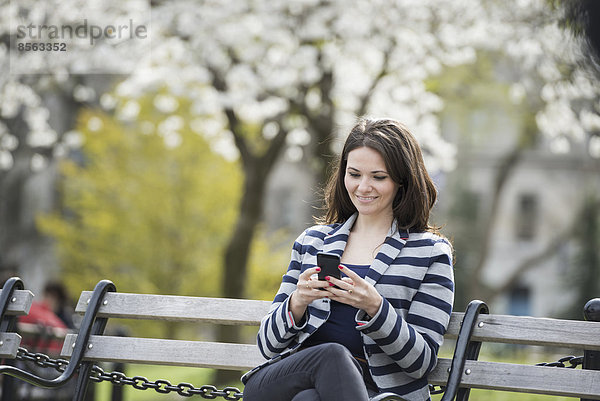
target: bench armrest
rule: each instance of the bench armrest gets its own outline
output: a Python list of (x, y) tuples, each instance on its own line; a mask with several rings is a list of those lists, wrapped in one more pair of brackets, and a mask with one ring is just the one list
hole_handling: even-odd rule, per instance
[(468, 305), (462, 322), (455, 348), (445, 393), (440, 401), (449, 401), (454, 400), (457, 395), (459, 395), (459, 400), (466, 396), (468, 400), (468, 393), (469, 389), (461, 389), (465, 394), (459, 394), (461, 380), (466, 360), (477, 360), (481, 346), (481, 342), (470, 340), (475, 327), (478, 316), (482, 313), (486, 314), (490, 312), (487, 306), (483, 301), (473, 300)]

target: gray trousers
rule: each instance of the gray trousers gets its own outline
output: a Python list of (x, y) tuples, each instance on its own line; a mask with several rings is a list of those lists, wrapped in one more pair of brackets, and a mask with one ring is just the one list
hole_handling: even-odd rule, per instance
[(260, 370), (251, 376), (245, 386), (243, 400), (248, 401), (337, 401), (369, 401), (369, 395), (376, 394), (374, 389), (367, 389), (360, 364), (343, 345), (335, 343), (328, 343), (310, 347), (302, 350)]

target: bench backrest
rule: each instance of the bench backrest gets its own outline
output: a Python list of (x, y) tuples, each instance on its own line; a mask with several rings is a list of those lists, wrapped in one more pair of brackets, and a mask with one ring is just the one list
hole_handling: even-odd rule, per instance
[[(28, 314), (32, 304), (34, 295), (31, 291), (25, 290), (14, 290), (12, 296), (8, 301), (8, 305), (5, 314), (7, 316), (22, 316)], [(13, 332), (0, 332), (0, 358), (15, 358), (22, 339), (21, 336)], [(0, 296), (3, 290), (0, 288)]]
[[(218, 343), (206, 341), (190, 341), (108, 336), (92, 336), (90, 340), (91, 347), (85, 354), (85, 359), (99, 361), (121, 361), (129, 363), (140, 363), (203, 367), (233, 370), (248, 370), (264, 361), (255, 344)], [(267, 301), (195, 297), (119, 293), (111, 292), (106, 295), (97, 317), (170, 321), (185, 321), (193, 323), (213, 323), (233, 325), (258, 326), (262, 317), (268, 312), (271, 302)], [(76, 313), (85, 313), (92, 291), (84, 291), (81, 296), (76, 307)], [(61, 356), (70, 356), (71, 349), (77, 337), (74, 333), (66, 336)]]
[[(578, 397), (589, 399), (600, 399), (600, 370), (571, 369), (521, 364), (480, 361), (466, 361), (461, 378), (461, 387), (524, 392), (551, 395)], [(600, 322), (592, 322), (504, 315), (480, 314), (477, 319), (471, 338), (472, 341), (551, 347), (574, 350), (582, 354), (584, 350), (593, 351), (600, 351)], [(444, 384), (447, 380), (450, 360), (441, 360), (428, 379), (432, 384)], [(450, 323), (449, 332), (453, 335), (460, 327), (460, 320), (454, 319)]]
[[(92, 336), (85, 356), (87, 360), (203, 367), (239, 370), (248, 370), (264, 361), (255, 344), (230, 344), (200, 341), (165, 340), (160, 339), (104, 336)], [(99, 311), (99, 316), (109, 318), (144, 319), (171, 321), (205, 322), (235, 325), (257, 326), (270, 307), (270, 301), (135, 294), (108, 292)], [(600, 399), (600, 371), (546, 367), (482, 361), (467, 361), (462, 377), (461, 385), (470, 387)], [(494, 342), (600, 351), (600, 322), (592, 322), (500, 315), (482, 315), (478, 317), (472, 340), (484, 342)], [(446, 383), (451, 360), (441, 358), (429, 378), (431, 384), (442, 385)], [(464, 314), (454, 312), (445, 339), (457, 339)], [(71, 334), (66, 337), (61, 355), (68, 356), (77, 336)], [(76, 308), (79, 313), (85, 312), (91, 292), (83, 292)]]

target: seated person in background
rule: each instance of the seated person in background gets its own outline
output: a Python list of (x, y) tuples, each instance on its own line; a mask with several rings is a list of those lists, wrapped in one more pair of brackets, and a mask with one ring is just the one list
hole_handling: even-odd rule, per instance
[(72, 320), (65, 321), (54, 311), (61, 311), (70, 319), (70, 315), (64, 306), (65, 302), (60, 296), (65, 294), (64, 289), (57, 293), (57, 289), (62, 289), (62, 286), (58, 286), (54, 283), (48, 283), (44, 290), (42, 300), (32, 302), (29, 314), (19, 317), (18, 321), (19, 327), (19, 332), (23, 336), (22, 345), (31, 351), (47, 353), (54, 355), (58, 355), (62, 348), (63, 339), (69, 329), (68, 322), (72, 324)]

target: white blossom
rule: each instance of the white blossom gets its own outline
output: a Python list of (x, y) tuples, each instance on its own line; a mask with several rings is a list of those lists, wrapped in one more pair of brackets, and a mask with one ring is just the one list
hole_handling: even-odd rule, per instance
[[(47, 1), (20, 0), (1, 5), (0, 31), (11, 34), (16, 23), (72, 24), (87, 18), (89, 25), (123, 24), (133, 15), (149, 28), (147, 41), (120, 40), (117, 44), (99, 43), (92, 52), (82, 53), (89, 44), (73, 41), (74, 49), (60, 58), (33, 51), (16, 61), (4, 44), (0, 46), (0, 67), (14, 74), (0, 74), (0, 116), (4, 119), (15, 118), (21, 110), (29, 130), (27, 138), (31, 145), (55, 146), (62, 143), (49, 125), (50, 116), (41, 96), (57, 87), (71, 91), (75, 100), (87, 102), (97, 99), (106, 111), (116, 110), (119, 117), (127, 121), (139, 118), (139, 105), (135, 99), (149, 92), (160, 93), (154, 100), (155, 108), (164, 113), (177, 112), (177, 97), (191, 98), (194, 117), (191, 126), (196, 131), (206, 130), (211, 137), (222, 138), (212, 147), (232, 158), (235, 154), (232, 138), (222, 133), (227, 126), (222, 115), (223, 108), (232, 108), (244, 122), (264, 124), (263, 137), (270, 138), (280, 129), (269, 121), (279, 115), (298, 113), (292, 109), (302, 101), (313, 114), (325, 109), (324, 97), (315, 84), (331, 72), (335, 125), (342, 126), (354, 120), (367, 91), (372, 91), (365, 112), (400, 119), (411, 127), (426, 149), (430, 164), (442, 169), (451, 169), (454, 164), (452, 147), (441, 135), (437, 115), (444, 105), (443, 99), (429, 92), (423, 82), (443, 71), (445, 67), (475, 62), (479, 52), (495, 52), (505, 54), (519, 70), (519, 75), (510, 82), (510, 100), (516, 103), (541, 97), (542, 106), (536, 117), (539, 130), (554, 142), (553, 148), (565, 151), (565, 141), (585, 141), (589, 133), (598, 130), (598, 109), (589, 106), (599, 98), (600, 84), (578, 70), (570, 75), (564, 73), (576, 66), (576, 44), (558, 24), (546, 1), (538, 0), (520, 0), (475, 2), (471, 0), (359, 0), (349, 3), (344, 0), (256, 0), (252, 2), (234, 2), (185, 0), (161, 3), (153, 7), (150, 21), (149, 2), (141, 0), (90, 2), (85, 0)], [(117, 72), (127, 71), (127, 77), (118, 84), (112, 94), (97, 93), (88, 85), (74, 83), (72, 74), (93, 72), (105, 66), (111, 60)], [(307, 132), (307, 119), (288, 116), (282, 128)], [(14, 140), (8, 139), (9, 146), (0, 147), (2, 166), (10, 165), (6, 153), (15, 149)], [(37, 77), (17, 73), (27, 67), (42, 69), (49, 74)], [(212, 81), (214, 71), (222, 75), (227, 88), (216, 91)], [(175, 130), (166, 130), (167, 145), (177, 145)], [(101, 121), (88, 121), (88, 129), (101, 130)], [(119, 99), (130, 99), (130, 103), (117, 107)], [(589, 140), (591, 152), (597, 142)], [(377, 77), (385, 65), (384, 77)]]
[(0, 149), (0, 171), (5, 170), (9, 170), (13, 167), (14, 163), (14, 159), (10, 151)]

